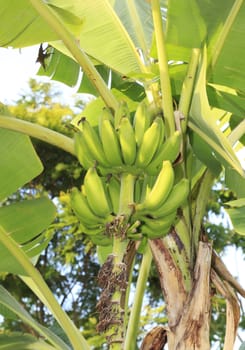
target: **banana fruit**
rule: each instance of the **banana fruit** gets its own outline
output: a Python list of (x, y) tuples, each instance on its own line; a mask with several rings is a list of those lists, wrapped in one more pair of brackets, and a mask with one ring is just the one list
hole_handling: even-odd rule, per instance
[(107, 217), (110, 213), (110, 208), (105, 189), (103, 182), (101, 178), (98, 174), (95, 167), (90, 167), (92, 168), (89, 168), (84, 178), (84, 187), (86, 198), (87, 196), (88, 203), (90, 207), (97, 216), (103, 217)]
[(147, 167), (147, 166), (151, 161), (158, 147), (160, 139), (163, 133), (163, 127), (164, 129), (162, 118), (158, 117), (153, 121), (153, 122), (150, 127), (146, 130), (143, 136), (142, 142), (138, 149), (136, 161), (136, 166), (143, 168)]
[(125, 117), (123, 117), (120, 122), (118, 129), (118, 131), (120, 143), (122, 155), (124, 162), (126, 165), (130, 165), (134, 164), (136, 156), (136, 143), (135, 136), (132, 124), (130, 122), (129, 118)]
[(181, 135), (180, 131), (175, 131), (175, 133), (171, 136), (164, 142), (162, 143), (157, 152), (151, 163), (147, 166), (145, 170), (147, 174), (154, 175), (158, 174), (162, 161), (167, 160), (174, 162), (177, 158), (179, 154), (181, 145)]
[(183, 178), (174, 186), (167, 199), (159, 208), (154, 211), (154, 217), (165, 216), (177, 211), (177, 208), (181, 206), (186, 200), (188, 196), (190, 189), (190, 185), (188, 180), (184, 178)]
[(144, 223), (141, 228), (141, 230), (142, 234), (147, 236), (150, 239), (154, 239), (163, 237), (167, 235), (171, 227), (174, 223), (176, 218), (176, 214), (175, 213), (171, 213), (170, 215), (155, 219), (153, 218), (144, 217), (143, 219)]
[(156, 179), (155, 183), (151, 190), (147, 194), (143, 202), (136, 205), (136, 211), (141, 212), (153, 211), (159, 208), (159, 207), (167, 198), (172, 189), (174, 182), (174, 171), (172, 165), (170, 161), (163, 161), (161, 170), (159, 174)]
[(110, 165), (111, 166), (118, 166), (122, 165), (122, 158), (120, 146), (118, 138), (115, 130), (111, 123), (109, 119), (104, 119), (101, 121), (100, 132), (101, 140), (106, 159)]
[(107, 167), (109, 166), (109, 165), (106, 159), (105, 153), (104, 153), (101, 141), (95, 129), (94, 129), (86, 118), (82, 118), (82, 119), (79, 125), (80, 129), (82, 133), (82, 136), (87, 147), (92, 157), (92, 161), (96, 162), (100, 165)]

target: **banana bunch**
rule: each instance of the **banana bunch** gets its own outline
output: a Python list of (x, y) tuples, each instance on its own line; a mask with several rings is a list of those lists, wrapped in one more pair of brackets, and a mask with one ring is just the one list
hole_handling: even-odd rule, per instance
[[(176, 220), (177, 209), (185, 202), (189, 193), (189, 183), (187, 179), (181, 179), (179, 182), (175, 183), (174, 169), (170, 161), (163, 161), (161, 169), (157, 176), (144, 175), (137, 178), (134, 187), (134, 203), (127, 203), (132, 209), (132, 213), (128, 218), (128, 223), (127, 238), (135, 240), (141, 239), (145, 237), (152, 239), (165, 236)], [(88, 235), (96, 244), (103, 245), (107, 245), (111, 244), (111, 237), (108, 233), (108, 228), (113, 221), (118, 217), (121, 192), (121, 187), (120, 176), (101, 177), (94, 166), (88, 169), (80, 192), (77, 188), (72, 189), (71, 194), (71, 205), (74, 212), (80, 221), (82, 231)]]
[(140, 202), (135, 204), (135, 211), (131, 218), (132, 222), (140, 222), (140, 224), (134, 232), (130, 232), (130, 237), (132, 240), (135, 232), (135, 239), (140, 236), (140, 232), (142, 236), (146, 236), (150, 239), (153, 239), (165, 236), (169, 232), (170, 228), (176, 221), (177, 210), (187, 199), (189, 192), (189, 181), (184, 178), (175, 184), (175, 177), (173, 168), (170, 161), (163, 161), (161, 169), (157, 177), (153, 176), (146, 176), (141, 187), (141, 199), (138, 193), (136, 198), (140, 198)]
[(82, 117), (77, 126), (79, 130), (75, 135), (75, 149), (79, 161), (85, 169), (88, 169), (96, 164), (102, 174), (118, 174), (125, 172), (136, 174), (141, 174), (143, 172), (150, 175), (156, 175), (159, 173), (161, 166), (163, 160), (175, 161), (179, 154), (181, 142), (181, 134), (177, 130), (170, 138), (165, 139), (165, 127), (163, 119), (161, 115), (153, 117), (149, 110), (144, 100), (137, 106), (137, 109), (132, 119), (130, 113), (125, 103), (121, 103), (114, 117), (108, 107), (102, 110), (97, 128), (92, 127), (87, 119)]

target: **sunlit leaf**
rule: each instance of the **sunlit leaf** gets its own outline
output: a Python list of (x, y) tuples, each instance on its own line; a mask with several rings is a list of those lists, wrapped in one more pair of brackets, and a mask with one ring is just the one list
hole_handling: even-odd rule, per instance
[[(41, 325), (31, 317), (29, 313), (24, 309), (22, 305), (18, 303), (14, 297), (5, 289), (1, 286), (0, 287), (0, 306), (4, 306), (10, 312), (16, 316), (18, 316), (23, 322), (27, 324), (42, 336), (47, 339), (50, 343), (56, 346), (61, 349), (69, 349), (69, 347), (58, 337), (48, 329), (45, 327)], [(7, 317), (7, 315), (5, 312), (4, 316)], [(0, 314), (1, 312), (1, 307), (0, 309)]]
[(11, 350), (15, 349), (22, 350), (54, 350), (57, 349), (41, 340), (38, 340), (33, 336), (29, 334), (17, 333), (10, 333), (6, 334), (0, 334), (0, 350)]
[(234, 209), (233, 208), (229, 209), (225, 209), (226, 211), (229, 215), (232, 222), (235, 232), (241, 235), (245, 235), (245, 205)]
[(212, 149), (217, 158), (224, 166), (228, 164), (237, 171), (240, 175), (244, 176), (244, 172), (238, 159), (229, 141), (225, 136), (220, 130), (216, 123), (216, 117), (209, 105), (207, 97), (206, 88), (206, 50), (204, 50), (198, 74), (196, 85), (195, 87), (190, 110), (190, 117), (189, 124), (190, 128), (202, 138), (204, 142), (208, 144)]
[(36, 153), (28, 136), (12, 131), (5, 129), (0, 129), (0, 164), (1, 168), (0, 175), (0, 201), (4, 199), (8, 196), (14, 192), (19, 188), (41, 173), (43, 169), (41, 162)]
[[(29, 257), (34, 257), (39, 254), (47, 245), (52, 236), (47, 237), (43, 231), (47, 228), (54, 219), (56, 211), (55, 207), (51, 201), (47, 198), (41, 198), (39, 199), (25, 201), (0, 208), (0, 224), (1, 228), (17, 242), (20, 248), (24, 250)], [(0, 243), (0, 253), (1, 257), (0, 266), (0, 271), (9, 272), (16, 274), (25, 274), (25, 272), (16, 260), (8, 251), (2, 243)]]

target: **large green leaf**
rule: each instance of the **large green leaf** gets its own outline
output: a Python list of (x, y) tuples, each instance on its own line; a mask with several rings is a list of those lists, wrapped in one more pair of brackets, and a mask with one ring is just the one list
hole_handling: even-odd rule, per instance
[(22, 350), (54, 350), (57, 349), (41, 340), (36, 340), (38, 339), (33, 336), (28, 334), (18, 333), (12, 333), (8, 334), (0, 334), (0, 350), (11, 350), (15, 349)]
[[(41, 198), (39, 199), (25, 201), (0, 208), (0, 225), (3, 230), (15, 240), (18, 244), (26, 253), (30, 257), (34, 257), (44, 250), (52, 236), (46, 236), (44, 231), (54, 219), (56, 211), (54, 204), (47, 198)], [(0, 243), (0, 253), (1, 257), (0, 266), (0, 271), (13, 273), (16, 274), (26, 274), (23, 269), (2, 243)]]
[(240, 199), (224, 203), (230, 208), (227, 208), (225, 209), (226, 211), (229, 215), (233, 225), (235, 231), (240, 234), (243, 235), (245, 235), (245, 196), (244, 198), (240, 198)]
[[(242, 0), (232, 1), (233, 9), (228, 14), (223, 31), (220, 36), (217, 37), (217, 41), (214, 46), (211, 52), (215, 58), (209, 75), (209, 81), (213, 82), (217, 84), (229, 86), (235, 89), (239, 89), (245, 91), (244, 76), (245, 65), (244, 58), (245, 44), (244, 40), (245, 30), (245, 2)], [(219, 53), (219, 42), (224, 40), (224, 43)], [(219, 54), (216, 59), (215, 55), (218, 49)], [(221, 7), (219, 1), (219, 8), (223, 8), (223, 1)], [(229, 29), (226, 35), (225, 29)]]
[(20, 318), (23, 322), (27, 324), (52, 344), (54, 345), (56, 349), (65, 350), (65, 349), (69, 350), (69, 347), (58, 337), (48, 329), (40, 324), (32, 318), (30, 314), (24, 309), (22, 305), (18, 303), (14, 297), (12, 297), (10, 293), (4, 288), (0, 285), (0, 305), (2, 305)]
[(244, 97), (243, 97), (229, 93), (224, 91), (220, 91), (211, 86), (207, 86), (207, 88), (208, 98), (211, 106), (219, 108), (223, 110), (225, 110), (235, 114), (235, 115), (240, 116), (243, 120), (244, 116), (244, 111), (245, 101)]
[(198, 5), (197, 1), (189, 0), (183, 1), (173, 0), (169, 0), (168, 4), (167, 27), (166, 37), (167, 41), (168, 55), (169, 59), (177, 60), (188, 61), (190, 57), (190, 52), (191, 48), (200, 48), (206, 35), (207, 31), (206, 24), (200, 13), (200, 9)]
[(16, 47), (14, 48), (29, 46), (42, 42), (54, 40), (58, 39), (57, 35), (47, 26), (44, 20), (40, 17), (36, 11), (30, 4), (29, 0), (14, 0), (10, 1), (0, 0), (0, 15), (1, 19), (0, 26), (0, 46), (5, 47)]
[(41, 173), (43, 169), (41, 162), (36, 153), (28, 136), (12, 131), (5, 129), (0, 129), (0, 164), (1, 168), (0, 175), (0, 202), (19, 188)]
[(244, 90), (244, 72), (245, 68), (244, 55), (244, 47), (245, 23), (244, 19), (245, 13), (245, 4), (243, 0), (224, 0), (221, 5), (220, 0), (188, 0), (186, 1), (168, 0), (167, 33), (166, 31), (168, 55), (169, 59), (187, 61), (189, 61), (191, 48), (201, 48), (205, 40), (208, 48), (208, 60), (210, 67), (207, 80), (216, 84), (225, 85), (238, 89)]
[(77, 62), (53, 48), (52, 49), (48, 48), (50, 51), (48, 59), (44, 61), (45, 68), (41, 66), (38, 72), (38, 75), (46, 76), (50, 77), (54, 80), (61, 82), (69, 86), (74, 87), (76, 84), (79, 77), (80, 72), (80, 68)]
[[(135, 1), (127, 1), (115, 0), (117, 1), (112, 1), (114, 9), (122, 22), (134, 43), (136, 47), (141, 48), (145, 54), (148, 49), (150, 49), (152, 41), (153, 32), (152, 13), (150, 3), (146, 1), (137, 0)], [(166, 4), (162, 4), (160, 4), (166, 8)]]
[[(244, 176), (244, 171), (233, 149), (231, 144), (228, 139), (220, 130), (217, 124), (217, 112), (213, 111), (210, 107), (208, 102), (206, 90), (206, 58), (206, 50), (204, 50), (200, 64), (197, 80), (194, 91), (190, 111), (190, 116), (189, 125), (191, 129), (209, 145), (219, 161), (220, 161), (224, 167), (228, 164), (237, 171), (240, 175)], [(200, 150), (202, 152), (206, 150)]]
[[(64, 0), (49, 0), (48, 5), (54, 15), (59, 17), (69, 31), (73, 33), (75, 38), (79, 41), (82, 49), (88, 54), (124, 75), (132, 71), (138, 72), (141, 71), (141, 63), (140, 58), (127, 32), (109, 2), (104, 0), (96, 0), (92, 1), (88, 0), (80, 2), (73, 0), (68, 1)], [(0, 0), (1, 17), (5, 19), (0, 24), (0, 46), (5, 46), (22, 47), (35, 44), (42, 42), (51, 42), (54, 47), (69, 55), (69, 52), (61, 42), (56, 41), (58, 38), (50, 28), (45, 21), (30, 5), (30, 1), (15, 1), (6, 3), (4, 0)], [(21, 21), (16, 21), (16, 18), (20, 18), (21, 13)], [(14, 23), (18, 23), (17, 27)]]

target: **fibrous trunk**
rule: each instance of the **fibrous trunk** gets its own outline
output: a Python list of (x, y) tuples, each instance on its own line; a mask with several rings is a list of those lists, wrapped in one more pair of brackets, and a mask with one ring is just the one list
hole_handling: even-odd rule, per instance
[[(210, 317), (210, 277), (212, 250), (210, 243), (204, 242), (200, 242), (195, 266), (192, 278), (192, 284), (189, 292), (185, 288), (184, 277), (177, 265), (173, 260), (168, 249), (164, 244), (162, 239), (151, 240), (151, 247), (154, 259), (160, 276), (161, 286), (166, 303), (168, 318), (168, 327), (164, 328), (169, 350), (206, 350), (210, 349), (209, 331)], [(156, 346), (161, 343), (156, 341), (156, 345), (152, 339), (152, 347), (146, 346), (147, 342), (147, 336), (142, 345), (141, 350), (147, 349), (158, 350), (162, 349), (163, 344), (161, 344), (161, 348)]]

